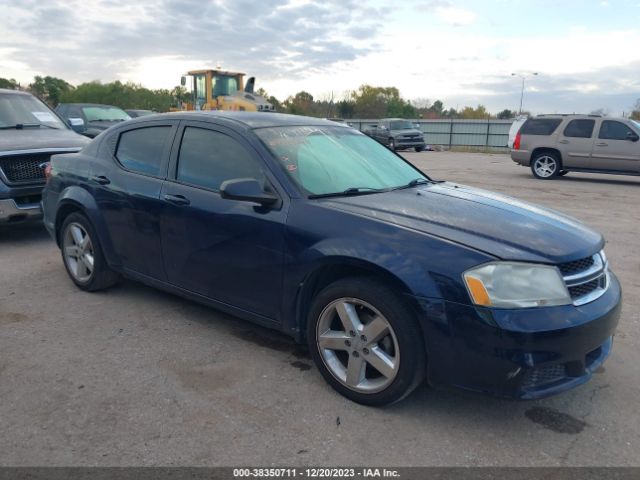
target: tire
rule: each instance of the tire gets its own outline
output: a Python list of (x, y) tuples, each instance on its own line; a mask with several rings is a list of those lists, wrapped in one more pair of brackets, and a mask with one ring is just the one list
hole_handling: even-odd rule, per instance
[(60, 230), (60, 238), (61, 252), (64, 265), (70, 278), (80, 289), (87, 291), (98, 291), (115, 285), (119, 279), (119, 275), (108, 267), (101, 248), (98, 237), (91, 223), (86, 216), (80, 213), (74, 212), (66, 217)]
[(313, 300), (307, 323), (307, 337), (309, 350), (314, 361), (324, 378), (337, 392), (358, 403), (373, 406), (384, 406), (401, 400), (410, 394), (424, 379), (426, 367), (426, 355), (421, 332), (415, 314), (400, 296), (383, 283), (363, 277), (350, 277), (336, 282), (323, 289)]
[(561, 170), (561, 162), (559, 156), (553, 152), (543, 152), (535, 155), (531, 162), (531, 171), (536, 178), (544, 180), (550, 180), (557, 176)]
[(423, 149), (423, 147), (415, 147), (414, 150), (415, 148), (415, 152), (421, 152)]
[(388, 141), (388, 147), (390, 150), (395, 152), (396, 150), (395, 142), (393, 138), (389, 138)]

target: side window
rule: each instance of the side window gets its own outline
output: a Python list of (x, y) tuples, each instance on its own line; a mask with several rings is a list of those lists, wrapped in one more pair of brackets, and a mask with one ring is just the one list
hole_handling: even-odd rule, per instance
[(140, 128), (123, 132), (120, 136), (115, 155), (119, 162), (127, 169), (139, 173), (155, 176), (159, 176), (163, 153), (166, 139), (168, 138), (171, 130), (171, 126), (155, 126)]
[(184, 183), (204, 187), (218, 192), (221, 184), (227, 180), (241, 178), (255, 178), (263, 183), (265, 177), (262, 169), (248, 150), (232, 137), (216, 131), (194, 127), (187, 127), (184, 131), (179, 153), (177, 173), (177, 181)]
[(595, 120), (585, 119), (574, 119), (569, 122), (564, 131), (564, 136), (566, 137), (587, 138), (591, 138), (595, 124)]
[(551, 135), (557, 128), (561, 124), (562, 119), (556, 118), (546, 118), (548, 119), (540, 118), (541, 119), (533, 118), (535, 119), (530, 119), (525, 122), (520, 131), (522, 135)]
[(598, 138), (602, 139), (619, 140), (627, 140), (629, 134), (633, 134), (633, 131), (626, 125), (618, 121), (604, 120), (601, 126)]

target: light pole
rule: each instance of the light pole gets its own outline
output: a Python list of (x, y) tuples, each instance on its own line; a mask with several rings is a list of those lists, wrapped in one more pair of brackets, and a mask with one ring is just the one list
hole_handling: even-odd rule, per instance
[(530, 76), (537, 76), (539, 72), (534, 72), (530, 74), (525, 74), (511, 73), (511, 76), (517, 76), (521, 78), (522, 79), (522, 83), (520, 100), (519, 115), (521, 115), (522, 111), (523, 97), (525, 85), (525, 79)]

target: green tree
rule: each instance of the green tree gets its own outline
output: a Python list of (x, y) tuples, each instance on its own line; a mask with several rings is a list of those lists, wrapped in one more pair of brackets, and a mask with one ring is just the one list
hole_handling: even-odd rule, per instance
[(498, 119), (510, 119), (515, 117), (515, 112), (514, 112), (509, 109), (504, 109), (504, 110), (498, 113), (497, 116)]
[(29, 90), (34, 94), (54, 107), (58, 105), (64, 95), (73, 90), (73, 86), (64, 80), (59, 78), (48, 76), (43, 77), (39, 76), (34, 76), (34, 82), (29, 85)]
[(0, 88), (9, 89), (18, 89), (19, 85), (17, 81), (13, 79), (0, 78)]
[(467, 106), (463, 108), (463, 109), (460, 113), (461, 118), (466, 119), (485, 119), (491, 116), (483, 105), (479, 105), (475, 108)]

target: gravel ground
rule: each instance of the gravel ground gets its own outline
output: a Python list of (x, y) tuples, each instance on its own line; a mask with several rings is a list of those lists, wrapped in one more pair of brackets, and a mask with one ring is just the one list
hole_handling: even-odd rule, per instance
[(610, 264), (621, 280), (626, 296), (612, 356), (588, 384), (553, 398), (531, 402), (512, 402), (454, 391), (437, 391), (424, 386), (402, 403), (383, 410), (359, 406), (337, 395), (326, 385), (306, 354), (289, 338), (182, 299), (129, 281), (105, 293), (87, 294), (76, 289), (66, 275), (57, 249), (41, 226), (0, 230), (0, 465), (88, 465), (115, 466), (144, 465), (503, 465), (526, 466), (584, 465), (640, 465), (639, 379), (640, 265), (638, 254), (640, 223), (640, 178), (575, 174), (553, 181), (539, 181), (504, 155), (423, 152), (406, 154), (407, 158), (433, 176), (509, 194), (574, 215), (605, 234)]

